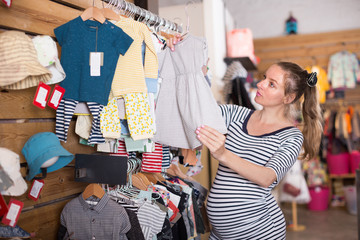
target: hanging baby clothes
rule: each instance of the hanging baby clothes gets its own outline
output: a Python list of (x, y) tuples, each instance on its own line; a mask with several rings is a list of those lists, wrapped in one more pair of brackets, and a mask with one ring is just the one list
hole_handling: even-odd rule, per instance
[(125, 209), (120, 205), (111, 200), (108, 194), (104, 195), (94, 207), (86, 201), (81, 195), (67, 203), (62, 211), (60, 220), (61, 226), (58, 234), (65, 232), (65, 236), (63, 235), (61, 239), (109, 239), (118, 240), (127, 239), (126, 234), (130, 229), (131, 227), (129, 219)]
[(159, 70), (162, 81), (156, 104), (156, 127), (157, 131), (154, 137), (154, 141), (166, 145), (180, 148), (193, 149), (202, 145), (197, 139), (195, 132), (196, 128), (202, 125), (207, 125), (217, 130), (221, 133), (226, 133), (226, 127), (219, 108), (213, 96), (210, 88), (202, 72), (202, 66), (207, 64), (207, 45), (205, 39), (189, 35), (174, 47), (177, 49), (173, 52), (168, 48), (158, 55), (160, 64)]
[(228, 102), (228, 99), (231, 94), (232, 94), (233, 86), (233, 80), (238, 77), (239, 78), (247, 78), (248, 74), (247, 71), (240, 62), (241, 61), (234, 61), (227, 67), (226, 72), (222, 80), (224, 82), (223, 93), (224, 98), (225, 102)]
[(100, 128), (104, 138), (109, 138), (116, 139), (120, 138), (121, 134), (121, 125), (118, 108), (117, 100), (118, 99), (114, 98), (113, 99), (109, 101), (107, 106), (104, 107), (102, 113), (101, 111), (100, 120)]
[(166, 212), (161, 211), (158, 205), (149, 203), (148, 201), (145, 201), (143, 205), (139, 208), (137, 216), (143, 233), (146, 240), (152, 240), (154, 236), (162, 230), (162, 227), (165, 219), (166, 213)]
[[(91, 132), (92, 122), (93, 120), (91, 115), (78, 115), (77, 118), (75, 128), (75, 133), (79, 136), (84, 139), (89, 139), (89, 137)], [(75, 110), (76, 112), (76, 107)]]
[[(100, 22), (88, 20), (83, 21), (80, 16), (54, 29), (55, 34), (58, 41), (62, 48), (61, 62), (67, 77), (59, 84), (66, 90), (63, 97), (83, 102), (96, 102), (102, 105), (107, 105), (112, 82), (117, 61), (120, 54), (124, 55), (134, 40), (126, 34), (123, 30), (106, 20), (102, 25)], [(90, 71), (90, 64), (91, 52), (95, 52), (102, 53), (103, 59), (103, 65), (100, 70), (100, 76), (91, 76)]]
[(351, 53), (347, 51), (342, 51), (332, 55), (329, 62), (328, 69), (328, 78), (331, 83), (332, 88), (340, 88), (344, 87), (349, 88), (356, 88), (356, 82), (360, 80), (360, 73), (359, 64), (355, 54)]
[[(102, 143), (105, 141), (100, 131), (100, 116), (103, 106), (107, 104), (117, 60), (120, 54), (124, 55), (134, 40), (126, 34), (118, 27), (106, 20), (103, 24), (96, 21), (87, 20), (83, 21), (80, 16), (54, 29), (57, 40), (62, 47), (61, 63), (67, 76), (60, 84), (65, 90), (63, 98), (76, 103), (81, 102), (94, 103), (99, 105), (96, 114), (92, 113), (94, 118), (93, 124), (96, 123), (93, 127), (92, 133), (97, 135), (91, 135), (87, 144)], [(67, 112), (67, 106), (64, 106), (65, 110), (57, 114), (56, 121), (57, 128), (56, 133), (60, 140), (66, 141), (67, 135), (67, 128), (75, 109), (72, 109), (72, 104)], [(94, 56), (93, 52), (101, 53), (103, 66), (100, 66), (100, 74), (91, 74), (90, 59)]]
[(152, 152), (143, 153), (142, 156), (142, 158), (141, 171), (146, 172), (161, 172), (162, 166), (163, 153), (163, 149), (161, 144), (155, 143), (155, 150)]
[[(147, 92), (146, 81), (154, 81), (156, 86), (158, 75), (158, 59), (155, 51), (150, 33), (146, 25), (140, 22), (135, 21), (131, 19), (122, 17), (115, 25), (119, 27), (134, 40), (130, 47), (124, 56), (119, 57), (112, 84), (111, 90), (113, 97), (118, 97), (125, 94), (137, 92)], [(145, 54), (144, 65), (142, 62), (142, 45), (145, 41)]]
[[(58, 138), (62, 141), (67, 142), (67, 137), (68, 129), (78, 101), (63, 98), (60, 103), (58, 108), (56, 111), (56, 127), (55, 131)], [(103, 109), (103, 105), (101, 105), (95, 102), (87, 102), (88, 107), (93, 117), (90, 135), (88, 140), (88, 144), (102, 143), (106, 142), (102, 135), (100, 129), (100, 113)]]
[[(152, 138), (154, 133), (153, 120), (151, 114), (147, 92), (152, 93), (150, 92), (156, 93), (158, 69), (158, 62), (157, 57), (149, 31), (145, 24), (133, 20), (128, 18), (122, 18), (115, 24), (122, 28), (125, 33), (132, 37), (134, 41), (125, 55), (119, 57), (112, 84), (111, 91), (111, 98), (116, 98), (123, 96), (125, 100), (125, 106), (131, 137), (135, 140), (150, 138)], [(109, 117), (114, 119), (116, 116), (111, 117), (111, 114), (115, 115), (115, 113), (107, 111), (108, 118)], [(145, 42), (145, 56), (143, 57), (142, 47)], [(117, 129), (113, 129), (115, 134), (121, 131)], [(118, 126), (116, 123), (111, 126)], [(102, 131), (105, 131), (102, 127)]]
[(153, 124), (153, 119), (151, 115), (149, 100), (147, 93), (130, 93), (124, 95), (125, 103), (125, 108), (127, 119), (128, 125), (130, 132), (131, 137), (135, 140), (138, 140), (152, 138), (154, 133)]
[(127, 235), (128, 240), (145, 240), (144, 236), (141, 230), (141, 228), (137, 215), (132, 211), (128, 209), (125, 209), (128, 215), (131, 225), (131, 229), (127, 232), (126, 237)]
[(162, 172), (166, 172), (166, 168), (167, 170), (170, 166), (171, 159), (170, 152), (170, 147), (168, 146), (163, 146), (162, 148), (163, 150), (162, 155), (163, 153), (162, 162)]

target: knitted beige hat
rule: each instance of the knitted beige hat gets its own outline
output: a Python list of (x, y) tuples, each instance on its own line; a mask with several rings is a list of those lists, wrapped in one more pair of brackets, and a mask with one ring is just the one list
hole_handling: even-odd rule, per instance
[(17, 31), (7, 31), (0, 34), (0, 87), (7, 89), (23, 89), (37, 86), (40, 81), (46, 83), (51, 79), (52, 75), (49, 70), (48, 70), (39, 63), (34, 45), (30, 38), (23, 32)]

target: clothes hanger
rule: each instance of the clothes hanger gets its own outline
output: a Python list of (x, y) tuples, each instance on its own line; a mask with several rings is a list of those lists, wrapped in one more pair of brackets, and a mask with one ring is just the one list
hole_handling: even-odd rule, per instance
[[(183, 179), (185, 179), (190, 178), (182, 172), (178, 165), (172, 163), (169, 168), (168, 171), (169, 169), (171, 173), (171, 170), (174, 174), (174, 176), (177, 176)], [(171, 175), (173, 175), (172, 173)]]
[(101, 23), (104, 23), (106, 19), (105, 18), (100, 9), (94, 6), (94, 0), (93, 1), (93, 6), (88, 8), (80, 15), (83, 21), (85, 21), (89, 19), (93, 19)]
[(160, 30), (160, 35), (166, 38), (166, 39), (170, 39), (174, 37), (174, 35), (170, 34), (166, 32), (164, 32), (167, 30), (168, 30), (169, 24), (168, 20), (165, 19), (164, 22), (165, 20), (165, 25), (163, 26), (165, 29), (166, 30), (164, 31), (161, 31)]
[(84, 199), (88, 199), (89, 197), (94, 196), (100, 199), (104, 196), (105, 192), (102, 187), (98, 184), (92, 183), (93, 184), (89, 184), (85, 189), (82, 194), (82, 196)]
[(137, 6), (132, 3), (129, 3), (130, 9), (130, 15), (129, 17), (135, 20), (135, 18), (137, 11), (138, 7), (135, 7)]
[[(133, 172), (131, 172), (129, 176), (129, 180), (131, 185), (129, 186), (133, 186), (132, 185), (141, 190), (146, 191), (148, 187), (149, 183), (150, 184), (145, 176), (142, 177), (140, 174), (140, 172), (133, 174)], [(134, 169), (132, 170), (136, 170), (139, 169), (139, 165), (142, 164), (136, 160), (138, 159), (129, 159), (129, 160), (134, 162)]]
[(154, 25), (154, 29), (156, 34), (158, 34), (160, 30), (160, 27), (162, 23), (163, 19), (161, 17), (157, 16), (156, 17), (156, 21)]
[(138, 17), (136, 21), (141, 22), (143, 23), (145, 19), (146, 14), (144, 9), (140, 8), (139, 11)]
[[(139, 193), (138, 189), (139, 189), (143, 190), (144, 186), (133, 174), (136, 169), (137, 165), (136, 159), (132, 158), (129, 158), (128, 161), (128, 169), (127, 167), (128, 179), (127, 184), (118, 188), (117, 190), (124, 195), (125, 195), (130, 198), (136, 197)], [(134, 186), (137, 188), (136, 190), (134, 187)]]
[(131, 176), (133, 186), (134, 186), (139, 189), (145, 191), (147, 190), (147, 186), (139, 176), (140, 175), (134, 174), (136, 175), (132, 175), (132, 178)]
[(348, 51), (346, 46), (346, 42), (341, 42), (342, 47), (342, 51), (343, 53), (347, 53)]
[(114, 4), (113, 5), (115, 8), (118, 14), (122, 17), (128, 18), (128, 15), (127, 17), (126, 12), (127, 6), (128, 6), (126, 1), (122, 0), (123, 1), (117, 0), (118, 1)]
[(152, 173), (144, 172), (142, 173), (151, 183), (156, 184), (158, 180)]
[[(173, 23), (174, 29), (172, 30), (176, 32), (180, 32), (179, 30), (179, 26), (181, 26), (182, 28), (183, 22), (182, 24), (182, 19), (178, 17), (177, 17), (173, 19)], [(176, 20), (179, 20), (179, 22), (176, 22)]]
[(156, 20), (156, 15), (150, 12), (149, 11), (150, 16), (148, 20), (147, 24), (149, 28), (150, 29), (152, 30), (150, 31), (154, 31), (152, 27), (153, 27), (153, 24)]
[(106, 19), (118, 21), (120, 20), (120, 16), (115, 12), (111, 9), (106, 7), (105, 9), (104, 4), (104, 3), (102, 0), (103, 9), (102, 7), (101, 11), (103, 15)]
[(158, 181), (162, 182), (167, 180), (161, 175), (161, 173), (156, 172), (158, 173), (153, 173), (154, 176), (156, 176), (154, 177), (158, 179)]
[(195, 4), (195, 2), (193, 1), (188, 1), (186, 4), (185, 8), (185, 12), (187, 17), (187, 24), (185, 33), (183, 33), (181, 37), (184, 38), (187, 34), (188, 36), (190, 25), (190, 17), (188, 11), (188, 5), (191, 4)]
[(145, 173), (140, 172), (136, 174), (141, 180), (142, 178), (143, 183), (147, 186), (152, 185), (152, 182), (143, 174)]
[(176, 176), (176, 175), (175, 171), (171, 168), (168, 168), (166, 171), (167, 174), (172, 176)]

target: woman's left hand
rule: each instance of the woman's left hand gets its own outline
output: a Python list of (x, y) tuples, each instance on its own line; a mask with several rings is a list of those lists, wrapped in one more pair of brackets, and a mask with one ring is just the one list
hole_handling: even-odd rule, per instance
[(226, 151), (225, 147), (225, 143), (226, 137), (222, 134), (216, 130), (208, 126), (203, 125), (203, 126), (198, 127), (195, 132), (197, 135), (198, 140), (208, 148), (212, 156), (218, 160), (220, 162), (224, 161)]

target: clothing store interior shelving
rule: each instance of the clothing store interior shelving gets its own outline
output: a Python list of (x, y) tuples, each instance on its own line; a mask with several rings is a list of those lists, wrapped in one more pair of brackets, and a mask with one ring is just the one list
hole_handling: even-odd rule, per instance
[[(285, 217), (287, 227), (287, 240), (360, 239), (360, 182), (359, 161), (351, 166), (351, 159), (358, 159), (359, 143), (356, 133), (360, 133), (352, 121), (359, 114), (360, 98), (360, 71), (357, 67), (357, 80), (348, 84), (337, 81), (339, 62), (360, 58), (360, 5), (358, 0), (321, 0), (317, 1), (255, 0), (125, 0), (143, 9), (136, 12), (134, 7), (124, 7), (114, 18), (128, 16), (123, 22), (113, 20), (118, 26), (123, 25), (125, 33), (138, 42), (135, 52), (151, 53), (140, 59), (132, 58), (127, 63), (127, 71), (117, 67), (117, 62), (113, 60), (113, 68), (119, 76), (135, 79), (140, 75), (156, 90), (157, 85), (152, 82), (160, 71), (156, 68), (157, 54), (162, 51), (166, 38), (176, 33), (186, 34), (185, 39), (196, 47), (196, 51), (183, 52), (176, 56), (180, 59), (185, 56), (196, 55), (202, 62), (192, 64), (198, 68), (205, 66), (209, 70), (206, 81), (201, 82), (212, 92), (214, 99), (201, 89), (201, 104), (212, 106), (217, 103), (231, 102), (238, 105), (251, 104), (256, 110), (259, 106), (252, 101), (257, 82), (262, 79), (266, 69), (274, 63), (280, 61), (292, 61), (311, 71), (318, 71), (319, 98), (324, 119), (324, 136), (317, 160), (302, 164), (302, 176), (306, 181), (306, 188), (314, 201), (323, 196), (317, 206), (302, 202), (280, 200), (284, 185), (279, 185), (273, 193)], [(3, 59), (11, 60), (10, 54), (26, 48), (14, 64), (30, 59), (35, 50), (22, 42), (21, 48), (13, 49), (4, 57), (0, 42), (0, 105), (0, 150), (7, 156), (21, 166), (20, 170), (21, 176), (17, 183), (30, 190), (34, 181), (29, 181), (29, 153), (47, 150), (38, 145), (23, 151), (24, 147), (32, 136), (45, 139), (48, 144), (54, 143), (51, 135), (35, 135), (44, 132), (55, 133), (57, 115), (50, 102), (42, 109), (40, 101), (35, 104), (38, 83), (29, 87), (18, 85), (8, 88), (4, 83), (18, 76), (15, 72), (8, 78), (3, 77), (5, 70)], [(23, 203), (19, 217), (3, 218), (0, 228), (0, 236), (4, 233), (3, 226), (15, 223), (31, 235), (30, 239), (56, 239), (64, 224), (64, 217), (72, 213), (66, 205), (81, 194), (90, 193), (102, 197), (105, 191), (115, 190), (110, 188), (95, 186), (81, 180), (87, 173), (72, 161), (65, 166), (56, 165), (56, 171), (49, 171), (37, 190), (38, 196), (34, 197), (27, 192), (19, 196), (0, 195), (0, 204)], [(85, 9), (107, 7), (109, 3), (121, 8), (123, 0), (2, 0), (0, 4), (0, 35), (14, 30), (27, 40), (32, 39), (35, 46), (47, 53), (57, 55), (57, 59), (69, 58), (79, 50), (63, 51), (63, 45), (70, 33), (62, 26), (84, 13)], [(99, 112), (101, 108), (100, 104), (93, 104), (89, 101), (83, 110), (76, 109), (76, 115), (68, 120), (69, 125), (66, 129), (67, 141), (56, 146), (66, 160), (73, 155), (93, 155), (91, 161), (102, 155), (79, 135), (90, 131), (79, 127), (80, 123), (88, 126), (89, 122), (82, 114), (89, 115), (89, 110)], [(199, 184), (197, 190), (210, 190), (219, 163), (203, 148), (200, 163), (191, 169), (194, 182), (187, 186)], [(252, 33), (253, 56), (228, 56), (227, 33), (239, 29), (249, 29)], [(144, 175), (130, 176), (132, 184), (142, 188), (144, 182), (151, 184), (162, 179), (163, 175), (145, 173), (154, 166), (150, 163), (159, 156), (147, 156), (148, 164), (143, 164)], [(50, 73), (44, 67), (32, 62), (29, 69), (20, 66), (17, 73), (28, 70), (33, 74), (43, 74), (28, 81), (33, 84), (36, 79), (50, 80)], [(200, 208), (197, 217), (205, 223), (200, 227), (204, 232), (188, 239), (208, 239), (210, 227), (207, 223), (206, 210)], [(330, 163), (338, 153), (346, 153), (347, 170), (338, 172)], [(181, 162), (180, 157), (177, 163), (168, 170), (176, 176), (186, 176), (190, 168)], [(286, 35), (285, 24), (290, 14), (297, 19), (298, 34)], [(180, 153), (158, 145), (148, 145), (143, 142), (142, 148), (150, 147), (163, 153), (162, 158), (170, 159), (173, 153)], [(139, 154), (129, 155), (135, 157), (121, 172), (127, 177), (130, 170), (140, 169)], [(120, 49), (116, 54), (124, 53), (130, 47), (131, 39), (126, 43), (119, 43), (113, 35), (106, 40)], [(107, 49), (106, 56), (96, 55), (82, 58), (103, 64), (115, 53)], [(51, 63), (57, 73), (56, 78), (64, 78), (64, 71), (55, 59)], [(348, 190), (343, 187), (350, 187), (356, 192), (357, 202), (345, 198)], [(95, 85), (87, 86), (92, 95), (98, 89), (110, 89), (110, 85)], [(117, 153), (129, 157), (124, 144), (116, 142)], [(97, 21), (93, 27), (100, 31), (102, 17), (91, 11)], [(182, 154), (196, 159), (198, 152), (184, 150)], [(169, 124), (163, 136), (165, 138), (176, 130)], [(162, 67), (162, 73), (171, 75), (169, 64)], [(145, 8), (158, 17), (145, 21), (150, 15), (145, 13)], [(46, 35), (43, 40), (52, 46), (47, 47), (36, 37)], [(146, 71), (135, 67), (137, 61), (146, 66)], [(352, 71), (340, 73), (349, 78), (354, 78)], [(164, 212), (153, 212), (154, 219), (161, 217)], [(139, 22), (146, 22), (150, 25), (154, 20), (156, 25), (149, 28)], [(168, 63), (174, 60), (168, 55), (161, 57)], [(68, 101), (66, 107), (77, 106), (75, 101)], [(110, 114), (115, 108), (118, 99), (108, 109)], [(215, 116), (208, 121), (216, 125), (218, 120)], [(299, 226), (299, 231), (294, 231), (294, 218)], [(140, 88), (145, 86), (136, 83), (130, 87)], [(162, 35), (148, 34), (150, 29)], [(197, 147), (197, 141), (185, 143)], [(54, 89), (52, 84), (49, 93), (50, 99)], [(124, 37), (123, 33), (117, 32), (117, 37)], [(151, 48), (149, 42), (157, 42)], [(189, 222), (185, 230), (191, 230)], [(106, 42), (103, 34), (99, 39)], [(138, 19), (131, 23), (132, 16)], [(4, 177), (1, 165), (0, 176)], [(139, 32), (146, 33), (139, 38)], [(147, 209), (154, 209), (150, 203)], [(184, 231), (183, 236), (192, 233)], [(175, 69), (174, 74), (182, 75)], [(80, 47), (88, 43), (84, 40)], [(145, 136), (138, 132), (137, 137)], [(113, 172), (110, 166), (106, 171)], [(350, 57), (343, 60), (342, 55)], [(112, 161), (111, 157), (102, 159)], [(62, 66), (68, 70), (71, 66)], [(166, 115), (166, 108), (161, 114)], [(95, 143), (98, 136), (94, 134)], [(127, 213), (119, 211), (119, 215)], [(8, 150), (18, 155), (12, 155)], [(5, 214), (0, 207), (0, 213)], [(162, 166), (155, 166), (160, 170)]]

